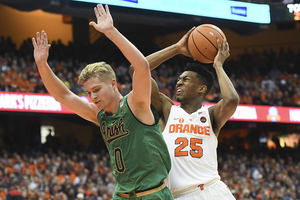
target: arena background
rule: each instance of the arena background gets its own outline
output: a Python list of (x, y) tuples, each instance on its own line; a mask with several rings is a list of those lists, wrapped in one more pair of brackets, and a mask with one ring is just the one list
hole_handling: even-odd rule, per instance
[[(300, 48), (300, 22), (295, 20), (286, 10), (286, 5), (279, 1), (259, 1), (269, 4), (271, 8), (271, 24), (258, 24), (203, 17), (198, 17), (150, 11), (138, 11), (133, 9), (111, 6), (111, 13), (115, 21), (116, 27), (146, 55), (176, 42), (192, 27), (205, 23), (215, 24), (223, 30), (230, 44), (231, 56), (228, 60), (235, 59), (242, 55), (246, 51), (251, 52), (255, 50), (260, 52), (271, 49), (278, 53), (281, 48), (291, 48), (296, 53)], [(94, 19), (92, 7), (95, 4), (72, 3), (68, 1), (46, 0), (35, 2), (28, 0), (24, 1), (0, 0), (0, 37), (10, 37), (19, 49), (25, 40), (35, 36), (36, 31), (46, 30), (50, 43), (60, 40), (66, 46), (69, 42), (87, 45), (92, 44), (98, 44), (103, 47), (113, 49), (117, 56), (122, 56), (113, 45), (109, 43), (105, 37), (88, 26), (88, 22)], [(105, 149), (98, 127), (73, 114), (39, 113), (0, 111), (0, 149), (7, 149), (12, 152), (32, 151), (40, 149), (46, 144), (41, 144), (41, 127), (45, 126), (48, 131), (53, 127), (54, 137), (47, 136), (47, 140), (51, 140), (53, 150), (64, 150), (72, 154), (72, 150), (77, 149), (96, 152), (100, 149)], [(235, 152), (241, 149), (264, 152), (267, 148), (282, 148), (288, 146), (292, 148), (298, 148), (300, 132), (300, 123), (261, 122), (245, 121), (228, 121), (220, 133), (218, 151), (228, 151)]]
[[(146, 55), (176, 42), (193, 26), (197, 26), (204, 23), (209, 23), (214, 24), (221, 28), (225, 34), (230, 44), (231, 56), (228, 60), (233, 59), (244, 53), (247, 48), (248, 53), (254, 49), (258, 51), (267, 50), (271, 48), (276, 52), (281, 48), (291, 48), (295, 51), (299, 50), (300, 42), (300, 24), (299, 22), (285, 16), (280, 18), (275, 14), (271, 12), (272, 20), (270, 24), (258, 24), (211, 18), (186, 16), (178, 14), (162, 13), (152, 11), (135, 11), (128, 9), (111, 6), (111, 11), (115, 21), (116, 27), (127, 37)], [(0, 21), (0, 36), (9, 37), (14, 41), (19, 49), (24, 40), (32, 38), (37, 31), (45, 30), (48, 34), (50, 43), (59, 40), (66, 46), (69, 42), (86, 43), (104, 43), (105, 37), (99, 33), (95, 32), (93, 28), (88, 26), (88, 22), (94, 18), (92, 10), (94, 4), (75, 2), (65, 5), (67, 2), (53, 1), (39, 1), (39, 3), (33, 3), (29, 1), (0, 1)], [(90, 145), (92, 140), (98, 132), (97, 128), (84, 120), (74, 115), (64, 114), (42, 114), (1, 112), (0, 132), (3, 144), (5, 136), (11, 132), (15, 132), (18, 136), (13, 138), (14, 142), (21, 141), (28, 136), (34, 145), (40, 143), (40, 125), (52, 125), (55, 129), (55, 137), (65, 142), (68, 142), (68, 138), (72, 136), (76, 137), (87, 149)], [(245, 141), (250, 147), (261, 136), (283, 135), (300, 132), (300, 124), (241, 122), (229, 121), (222, 130), (224, 133), (220, 134), (220, 143), (222, 144), (224, 137), (230, 138), (238, 135), (243, 138), (250, 138), (254, 141)], [(287, 5), (276, 3), (270, 3), (272, 12), (272, 4), (283, 10)], [(115, 46), (105, 43), (105, 48), (116, 48)], [(252, 133), (257, 135), (255, 141)], [(16, 145), (20, 147), (23, 145)]]

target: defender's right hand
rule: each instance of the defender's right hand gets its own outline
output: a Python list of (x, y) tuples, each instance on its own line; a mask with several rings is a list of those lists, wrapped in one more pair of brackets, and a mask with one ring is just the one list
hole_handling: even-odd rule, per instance
[(51, 45), (49, 44), (48, 43), (47, 35), (43, 29), (40, 36), (40, 34), (38, 31), (36, 34), (36, 41), (34, 37), (33, 36), (32, 41), (34, 48), (34, 55), (35, 61), (37, 65), (41, 63), (46, 63), (48, 58), (49, 53), (49, 49)]

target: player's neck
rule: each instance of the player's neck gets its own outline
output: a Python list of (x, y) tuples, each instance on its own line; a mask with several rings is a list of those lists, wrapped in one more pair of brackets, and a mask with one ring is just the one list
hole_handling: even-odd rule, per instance
[(187, 102), (189, 103), (182, 102), (180, 106), (183, 109), (188, 113), (190, 114), (195, 112), (202, 107), (202, 102), (196, 101), (192, 102)]
[(112, 99), (114, 100), (112, 100), (110, 108), (106, 109), (105, 110), (105, 114), (109, 116), (116, 114), (118, 110), (119, 106), (119, 104), (121, 100), (124, 97), (120, 94), (119, 94), (114, 98)]

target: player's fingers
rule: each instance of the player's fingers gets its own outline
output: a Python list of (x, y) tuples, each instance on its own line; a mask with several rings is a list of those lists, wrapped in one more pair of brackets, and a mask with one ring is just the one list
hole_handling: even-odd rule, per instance
[(37, 45), (40, 45), (41, 43), (40, 37), (40, 33), (38, 32), (37, 31), (36, 36)]
[(192, 32), (196, 27), (195, 26), (189, 30), (186, 35), (190, 35)]
[(219, 52), (220, 51), (222, 46), (221, 43), (219, 39), (217, 39), (218, 47)]
[(93, 21), (92, 21), (88, 23), (90, 24), (89, 25), (93, 26), (95, 29), (96, 23)]
[(108, 15), (110, 15), (110, 11), (108, 5), (106, 3), (105, 7), (106, 13)]
[(225, 37), (223, 40), (223, 50), (226, 51), (227, 49), (227, 41)]
[(35, 49), (37, 46), (37, 44), (35, 38), (33, 36), (32, 41), (32, 43)]
[(197, 27), (193, 26), (195, 27), (193, 27), (188, 31), (191, 32)]
[(98, 7), (94, 7), (94, 11), (96, 18), (99, 18), (100, 16), (99, 12), (97, 8)]
[(97, 6), (99, 14), (102, 15), (106, 14), (105, 13), (105, 11), (102, 4), (98, 4)]
[(45, 43), (45, 34), (44, 36), (45, 32), (43, 29), (41, 32), (41, 44), (44, 45)]
[(51, 46), (51, 44), (47, 44), (46, 48), (48, 51)]
[(43, 44), (48, 45), (48, 40), (47, 33), (44, 33), (45, 37), (45, 43)]
[(41, 45), (46, 45), (45, 31), (43, 30), (42, 29), (41, 36)]

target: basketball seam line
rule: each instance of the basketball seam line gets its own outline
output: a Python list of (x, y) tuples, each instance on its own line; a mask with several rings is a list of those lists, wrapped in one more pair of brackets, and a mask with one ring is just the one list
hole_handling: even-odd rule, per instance
[(219, 34), (222, 38), (223, 40), (224, 38), (220, 32), (218, 30), (208, 26), (202, 26), (204, 27), (215, 30), (218, 34), (219, 32)]
[[(212, 61), (214, 60), (207, 57), (204, 55), (203, 54), (198, 48), (194, 40), (194, 35), (192, 35), (192, 37), (194, 45), (200, 54), (207, 59), (211, 61)], [(205, 37), (209, 42), (210, 40), (207, 39), (209, 38), (206, 38), (200, 31), (199, 33)], [(214, 46), (213, 43), (212, 45)], [(198, 33), (198, 30), (197, 31)], [(210, 43), (211, 43), (212, 42), (210, 42)]]
[(218, 51), (218, 49), (206, 36), (199, 31), (197, 29), (197, 32), (201, 34), (202, 36), (203, 34), (203, 38), (204, 37), (211, 43), (214, 48)]

